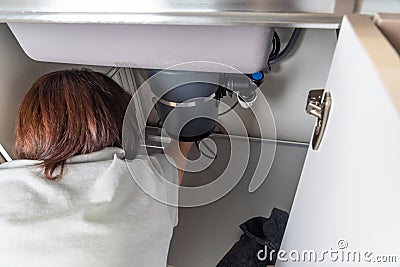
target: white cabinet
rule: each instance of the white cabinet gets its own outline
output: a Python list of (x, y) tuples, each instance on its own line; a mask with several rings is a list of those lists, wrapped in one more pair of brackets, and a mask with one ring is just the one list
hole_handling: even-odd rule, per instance
[(314, 266), (355, 266), (354, 252), (356, 263), (360, 252), (360, 266), (371, 266), (380, 265), (379, 260), (394, 260), (394, 258), (381, 258), (377, 256), (396, 256), (398, 261), (384, 266), (398, 266), (400, 259), (400, 196), (399, 192), (400, 182), (400, 60), (398, 55), (375, 26), (368, 16), (351, 16), (344, 19), (329, 76), (325, 90), (331, 92), (333, 102), (326, 130), (320, 148), (316, 151), (309, 148), (295, 197), (281, 249), (288, 253), (281, 252), (282, 262), (277, 265), (281, 267), (296, 266), (311, 266), (307, 251), (314, 251), (320, 260), (325, 250), (338, 250), (337, 255), (324, 254), (325, 259)]

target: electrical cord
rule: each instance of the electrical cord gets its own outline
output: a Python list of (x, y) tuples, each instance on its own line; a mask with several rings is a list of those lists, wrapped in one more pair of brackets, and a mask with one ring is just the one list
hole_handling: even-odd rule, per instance
[(215, 160), (217, 158), (217, 154), (213, 151), (212, 150), (204, 141), (203, 144), (209, 152), (213, 154), (213, 156), (207, 155), (209, 154), (203, 153), (205, 152), (201, 150), (199, 146), (199, 141), (195, 141), (196, 148), (197, 148), (200, 154), (210, 159)]
[(223, 112), (218, 114), (218, 116), (221, 116), (226, 114), (232, 110), (239, 104), (238, 100), (236, 100), (236, 102), (230, 107), (229, 108), (229, 109)]
[(269, 60), (269, 64), (274, 64), (283, 59), (291, 52), (295, 45), (301, 32), (301, 29), (297, 28), (295, 28), (293, 32), (287, 45), (286, 46), (276, 57)]
[(156, 125), (158, 126), (156, 127), (161, 127), (162, 125), (162, 121), (160, 117), (159, 119)]
[(279, 55), (281, 43), (280, 38), (276, 31), (274, 31), (273, 35), (272, 48), (271, 52), (269, 56), (269, 61), (276, 58)]

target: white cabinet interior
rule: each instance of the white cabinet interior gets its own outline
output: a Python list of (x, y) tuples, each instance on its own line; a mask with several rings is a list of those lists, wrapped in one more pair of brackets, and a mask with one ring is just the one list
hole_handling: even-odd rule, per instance
[[(194, 267), (215, 266), (239, 238), (242, 232), (239, 228), (240, 224), (253, 217), (258, 216), (268, 217), (272, 208), (277, 207), (286, 211), (290, 210), (307, 149), (307, 144), (283, 143), (278, 141), (276, 149), (276, 156), (270, 172), (261, 187), (253, 193), (248, 193), (248, 187), (258, 160), (257, 153), (251, 153), (249, 164), (243, 177), (233, 190), (216, 202), (201, 207), (189, 208), (179, 208), (179, 224), (175, 229), (171, 244), (168, 263), (177, 267), (190, 266)], [(184, 179), (187, 186), (192, 186), (207, 183), (223, 171), (230, 156), (221, 152), (229, 148), (229, 138), (216, 136), (212, 139), (216, 142), (219, 153), (217, 161), (207, 169), (199, 173), (185, 175)], [(259, 140), (253, 139), (250, 143), (251, 151), (258, 151), (260, 146)]]

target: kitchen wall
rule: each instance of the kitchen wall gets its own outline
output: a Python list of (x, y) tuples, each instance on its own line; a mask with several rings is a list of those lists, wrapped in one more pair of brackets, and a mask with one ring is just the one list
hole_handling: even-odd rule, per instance
[(361, 13), (367, 14), (384, 13), (400, 13), (400, 0), (383, 0), (385, 1), (379, 0), (362, 0), (363, 2)]
[[(72, 65), (36, 62), (27, 57), (5, 23), (0, 23), (0, 142), (12, 157), (14, 137), (15, 124), (19, 105), (28, 89), (35, 79), (48, 72), (61, 69), (74, 67), (79, 68), (83, 66), (77, 65)], [(97, 70), (103, 71), (107, 68), (101, 67), (96, 67)]]

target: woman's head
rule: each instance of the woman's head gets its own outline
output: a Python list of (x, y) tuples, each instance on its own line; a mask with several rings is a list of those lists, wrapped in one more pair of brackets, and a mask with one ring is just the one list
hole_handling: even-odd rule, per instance
[(53, 172), (58, 166), (63, 167), (65, 160), (75, 155), (91, 153), (110, 146), (122, 147), (122, 128), (125, 112), (132, 96), (125, 91), (115, 82), (106, 75), (86, 69), (81, 70), (63, 70), (46, 74), (33, 83), (22, 102), (19, 110), (16, 127), (16, 136), (15, 153), (18, 158), (39, 160), (43, 161), (42, 166), (48, 179), (58, 179), (59, 175), (53, 176)]

